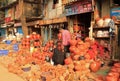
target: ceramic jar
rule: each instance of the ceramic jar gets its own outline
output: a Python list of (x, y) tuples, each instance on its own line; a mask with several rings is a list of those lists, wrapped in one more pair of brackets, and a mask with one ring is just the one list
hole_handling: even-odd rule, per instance
[(97, 37), (103, 37), (103, 31), (99, 30), (98, 32), (97, 30)]
[(103, 23), (103, 26), (106, 27), (110, 24), (108, 23), (112, 20), (110, 18), (106, 18)]
[(103, 27), (104, 20), (102, 18), (98, 18), (97, 20), (96, 18), (96, 23), (98, 26), (99, 27)]

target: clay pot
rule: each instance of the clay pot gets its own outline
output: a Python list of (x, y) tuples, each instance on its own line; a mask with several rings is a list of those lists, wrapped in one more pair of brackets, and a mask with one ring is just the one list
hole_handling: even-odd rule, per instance
[(73, 62), (71, 57), (67, 57), (64, 61), (66, 65), (71, 64)]
[(40, 46), (40, 42), (34, 42), (34, 46)]
[(62, 39), (62, 34), (60, 32), (57, 36), (59, 41), (60, 40)]
[(73, 60), (79, 60), (80, 55), (74, 55), (73, 58)]
[(34, 35), (32, 33), (30, 36), (31, 41), (32, 40)]
[(77, 47), (74, 51), (75, 56), (76, 55), (80, 55), (81, 53), (81, 52)]
[(72, 53), (76, 50), (76, 47), (74, 46), (70, 46), (69, 51), (70, 49), (71, 54)]
[(95, 61), (90, 64), (90, 68), (92, 72), (96, 72), (100, 69), (101, 65), (101, 62), (99, 61)]
[(109, 25), (109, 22), (112, 20), (110, 18), (106, 18), (104, 21), (103, 26), (105, 27)]
[(71, 40), (69, 41), (71, 46), (75, 46), (77, 44), (77, 40)]
[(115, 72), (110, 72), (106, 77), (106, 81), (118, 81), (119, 73)]
[(40, 39), (40, 35), (38, 33), (36, 36), (36, 39), (40, 40), (38, 39)]
[(97, 23), (98, 27), (102, 27), (104, 22), (105, 21), (101, 18), (96, 18), (96, 25)]
[(110, 71), (113, 72), (117, 72), (117, 69), (114, 67), (112, 67)]
[(75, 31), (79, 31), (80, 29), (80, 27), (78, 26), (74, 26), (73, 29)]
[(120, 68), (120, 63), (116, 63), (113, 65), (117, 68)]

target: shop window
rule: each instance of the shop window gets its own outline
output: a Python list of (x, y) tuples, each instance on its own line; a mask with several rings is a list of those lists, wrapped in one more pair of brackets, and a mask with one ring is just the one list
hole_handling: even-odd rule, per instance
[(58, 0), (53, 0), (53, 9), (55, 9), (56, 4), (60, 1)]
[(113, 4), (117, 6), (120, 6), (120, 0), (113, 0)]

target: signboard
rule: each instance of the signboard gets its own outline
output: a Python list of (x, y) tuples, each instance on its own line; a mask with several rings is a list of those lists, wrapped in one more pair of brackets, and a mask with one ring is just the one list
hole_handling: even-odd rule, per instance
[(84, 1), (75, 3), (70, 5), (66, 5), (65, 8), (66, 16), (78, 14), (83, 13), (92, 12), (93, 11), (92, 6), (92, 0), (90, 1), (91, 0), (87, 1)]
[(117, 20), (120, 20), (120, 7), (116, 7), (118, 8), (112, 8), (110, 14), (112, 16), (116, 17)]
[(6, 9), (5, 12), (5, 21), (6, 23), (12, 21), (10, 20), (14, 20), (14, 8), (9, 8), (11, 9)]

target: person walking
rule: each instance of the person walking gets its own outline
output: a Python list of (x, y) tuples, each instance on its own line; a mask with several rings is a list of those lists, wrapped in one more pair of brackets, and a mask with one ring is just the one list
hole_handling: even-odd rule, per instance
[(62, 45), (63, 43), (65, 53), (69, 52), (69, 48), (70, 46), (69, 42), (71, 39), (71, 35), (69, 31), (65, 29), (61, 28), (60, 27), (59, 31), (62, 35)]

